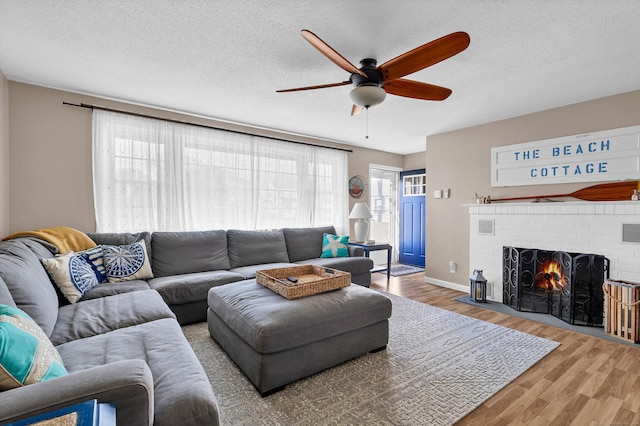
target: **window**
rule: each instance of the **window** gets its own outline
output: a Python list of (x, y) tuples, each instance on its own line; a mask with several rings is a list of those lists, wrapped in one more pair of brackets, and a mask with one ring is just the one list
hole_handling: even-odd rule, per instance
[(426, 174), (419, 174), (417, 175), (403, 176), (403, 196), (424, 196), (426, 193)]
[(339, 233), (347, 229), (348, 201), (346, 152), (332, 149), (298, 144), (231, 132), (99, 110), (93, 112), (93, 158), (96, 223), (98, 232), (171, 231), (215, 229), (269, 229), (283, 227), (334, 225)]

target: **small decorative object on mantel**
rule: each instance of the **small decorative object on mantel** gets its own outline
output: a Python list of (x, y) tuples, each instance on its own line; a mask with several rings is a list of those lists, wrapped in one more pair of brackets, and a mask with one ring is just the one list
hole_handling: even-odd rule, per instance
[(638, 189), (634, 189), (631, 198), (632, 201), (636, 201), (640, 200), (640, 195), (638, 191)]
[(358, 199), (362, 197), (366, 191), (367, 187), (367, 182), (365, 177), (361, 175), (357, 175), (352, 177), (349, 181), (349, 194), (354, 198)]
[(470, 279), (470, 297), (472, 301), (477, 302), (486, 303), (486, 293), (487, 281), (482, 274), (483, 270), (474, 270), (472, 277)]
[(491, 197), (489, 196), (481, 196), (476, 193), (474, 193), (474, 196), (473, 203), (478, 204), (490, 204), (491, 202)]

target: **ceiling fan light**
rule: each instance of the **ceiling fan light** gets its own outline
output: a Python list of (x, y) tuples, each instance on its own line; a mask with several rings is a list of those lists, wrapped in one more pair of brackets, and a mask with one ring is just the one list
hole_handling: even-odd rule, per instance
[(377, 105), (383, 102), (386, 96), (386, 93), (384, 89), (376, 85), (362, 85), (357, 87), (350, 92), (350, 97), (353, 103), (356, 105), (367, 108)]

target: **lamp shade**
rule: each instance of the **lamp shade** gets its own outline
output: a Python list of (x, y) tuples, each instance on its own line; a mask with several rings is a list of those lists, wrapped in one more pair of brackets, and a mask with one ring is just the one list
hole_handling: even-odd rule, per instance
[(357, 87), (350, 92), (350, 97), (354, 104), (363, 107), (367, 108), (382, 103), (386, 97), (386, 93), (384, 89), (376, 85), (362, 85)]
[(353, 208), (349, 216), (350, 219), (369, 219), (373, 217), (371, 212), (368, 207), (367, 203), (355, 203)]

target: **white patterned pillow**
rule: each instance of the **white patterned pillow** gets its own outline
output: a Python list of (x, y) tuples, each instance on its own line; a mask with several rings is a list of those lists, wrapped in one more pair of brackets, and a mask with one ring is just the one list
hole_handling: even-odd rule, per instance
[(123, 245), (102, 245), (104, 256), (104, 264), (106, 271), (107, 278), (109, 282), (119, 282), (132, 280), (154, 278), (147, 252), (144, 240), (141, 240), (133, 244)]
[(76, 252), (76, 255), (81, 257), (89, 263), (93, 270), (96, 276), (99, 283), (107, 282), (106, 270), (104, 264), (104, 256), (102, 246), (98, 246), (93, 248), (78, 252)]
[(75, 303), (88, 291), (99, 284), (97, 277), (92, 267), (82, 256), (78, 256), (73, 251), (69, 253), (51, 258), (41, 259), (42, 263), (52, 280), (58, 287), (65, 297), (71, 303)]

